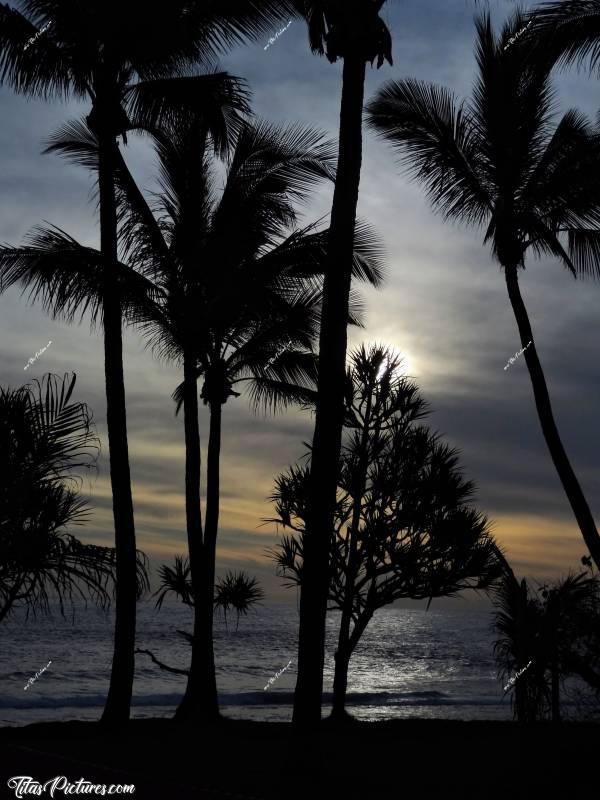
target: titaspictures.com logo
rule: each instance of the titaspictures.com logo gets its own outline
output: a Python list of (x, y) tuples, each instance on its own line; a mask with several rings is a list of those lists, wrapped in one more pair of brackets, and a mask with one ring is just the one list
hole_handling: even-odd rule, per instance
[(14, 790), (16, 798), (23, 798), (29, 796), (41, 796), (47, 792), (53, 799), (58, 791), (68, 795), (78, 794), (93, 795), (105, 795), (134, 794), (136, 785), (115, 785), (95, 784), (82, 778), (71, 784), (65, 776), (57, 776), (41, 785), (30, 776), (16, 776), (8, 780), (8, 787)]

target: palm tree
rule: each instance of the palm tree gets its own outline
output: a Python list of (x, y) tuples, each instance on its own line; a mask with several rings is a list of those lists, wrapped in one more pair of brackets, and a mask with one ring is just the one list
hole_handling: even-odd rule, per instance
[(581, 678), (597, 691), (600, 686), (597, 645), (600, 586), (597, 577), (580, 573), (561, 580), (550, 586), (543, 586), (533, 592), (524, 579), (519, 583), (508, 576), (492, 590), (494, 606), (494, 628), (499, 637), (493, 647), (502, 681), (510, 680), (505, 687), (505, 694), (510, 692), (515, 716), (519, 721), (536, 721), (550, 714), (554, 722), (560, 721), (560, 684), (567, 677), (575, 675)]
[[(219, 505), (221, 419), (223, 403), (236, 394), (232, 385), (258, 373), (284, 333), (296, 329), (296, 341), (309, 349), (312, 333), (315, 299), (294, 298), (290, 278), (284, 300), (277, 282), (286, 282), (281, 272), (293, 258), (288, 247), (278, 262), (276, 256), (254, 264), (280, 237), (283, 226), (295, 220), (290, 197), (303, 195), (315, 180), (329, 176), (331, 156), (321, 136), (309, 130), (238, 126), (235, 152), (231, 155), (226, 186), (218, 203), (215, 179), (207, 153), (207, 140), (215, 137), (199, 116), (193, 114), (162, 130), (154, 130), (161, 170), (162, 200), (155, 217), (140, 194), (126, 187), (129, 254), (142, 269), (152, 268), (164, 302), (141, 310), (137, 320), (159, 354), (182, 364), (184, 381), (176, 390), (177, 410), (183, 405), (186, 452), (186, 511), (195, 618), (191, 666), (185, 695), (176, 715), (179, 720), (195, 716), (211, 721), (219, 716), (213, 644), (214, 587)], [(200, 486), (201, 465), (197, 380), (204, 377), (202, 396), (211, 411), (208, 449), (206, 523), (202, 530)], [(307, 396), (300, 384), (312, 375), (314, 359), (309, 350), (292, 363), (284, 377), (296, 379), (295, 398)], [(300, 254), (307, 249), (305, 241), (292, 238)]]
[[(300, 378), (316, 375), (312, 353), (276, 352), (279, 339), (290, 327), (296, 331), (294, 341), (309, 342), (317, 320), (318, 290), (326, 254), (326, 232), (296, 231), (275, 246), (286, 225), (295, 220), (291, 198), (300, 199), (316, 179), (330, 176), (328, 148), (317, 134), (299, 129), (241, 128), (227, 189), (212, 218), (208, 213), (212, 176), (196, 179), (198, 121), (190, 115), (188, 128), (182, 121), (175, 130), (153, 133), (159, 144), (165, 192), (158, 222), (122, 161), (116, 173), (124, 256), (140, 270), (118, 263), (125, 318), (137, 321), (151, 332), (160, 353), (177, 356), (184, 366), (184, 383), (177, 393), (184, 406), (186, 441), (186, 505), (193, 577), (198, 581), (197, 597), (206, 585), (204, 603), (196, 603), (197, 631), (192, 656), (191, 687), (179, 716), (195, 712), (214, 719), (218, 712), (212, 641), (212, 589), (214, 582), (214, 557), (201, 560), (203, 546), (200, 507), (200, 452), (196, 382), (207, 362), (220, 361), (211, 348), (211, 325), (220, 336), (231, 335), (227, 369), (241, 382), (246, 368), (263, 379), (254, 383), (257, 402), (274, 390), (286, 393), (286, 399), (306, 401), (312, 397), (310, 390), (300, 385)], [(102, 304), (98, 252), (81, 246), (61, 231), (40, 229), (32, 238), (31, 247), (0, 249), (0, 273), (7, 282), (28, 286), (50, 306), (71, 318), (80, 307), (90, 308), (94, 320)], [(98, 163), (98, 139), (84, 124), (70, 124), (54, 139), (52, 147), (91, 168)], [(380, 278), (378, 247), (370, 231), (364, 226), (358, 229), (354, 266), (356, 275), (376, 283)], [(222, 281), (195, 266), (227, 257), (230, 269)], [(194, 247), (194, 235), (205, 232), (210, 221), (211, 233), (199, 250)], [(219, 513), (214, 470), (211, 477), (212, 503)], [(198, 308), (202, 310), (207, 324), (199, 326)], [(229, 231), (239, 227), (239, 237), (233, 240)], [(250, 268), (259, 255), (257, 270)], [(250, 310), (259, 297), (261, 305)]]
[[(494, 628), (499, 638), (494, 642), (494, 653), (499, 670), (499, 676), (504, 687), (504, 695), (509, 694), (516, 719), (522, 722), (531, 722), (540, 719), (548, 702), (548, 694), (544, 668), (540, 668), (544, 660), (540, 658), (541, 646), (539, 635), (541, 627), (542, 611), (537, 596), (533, 596), (524, 578), (520, 583), (513, 575), (505, 573), (502, 579), (492, 590), (494, 609)], [(522, 672), (516, 680), (514, 676)]]
[(107, 722), (119, 723), (128, 720), (134, 671), (135, 621), (135, 533), (128, 451), (125, 396), (122, 356), (122, 311), (117, 278), (117, 213), (114, 176), (121, 158), (116, 140), (131, 128), (128, 113), (145, 114), (148, 122), (182, 111), (181, 96), (194, 96), (194, 106), (201, 104), (205, 86), (201, 77), (186, 73), (186, 69), (198, 61), (206, 63), (238, 41), (263, 35), (273, 23), (284, 18), (286, 9), (278, 0), (221, 0), (207, 8), (203, 4), (180, 0), (153, 6), (134, 0), (116, 4), (95, 0), (80, 4), (65, 3), (61, 0), (19, 0), (22, 11), (0, 3), (0, 79), (27, 96), (91, 99), (92, 108), (88, 121), (99, 140), (98, 182), (100, 205), (100, 237), (103, 260), (103, 315), (107, 418), (117, 557), (117, 588), (114, 654), (109, 692), (103, 718)]
[[(39, 299), (46, 310), (55, 318), (62, 318), (71, 323), (79, 313), (83, 317), (89, 311), (92, 327), (104, 311), (105, 293), (105, 258), (101, 252), (83, 246), (59, 228), (39, 227), (30, 235), (28, 245), (22, 248), (0, 247), (0, 284), (4, 290), (15, 283), (29, 289), (32, 300)], [(117, 539), (115, 548), (116, 558), (116, 606), (115, 659), (119, 663), (124, 636), (123, 629), (125, 622), (132, 622), (129, 617), (123, 618), (123, 592), (119, 587), (126, 586), (125, 599), (131, 589), (133, 602), (137, 603), (139, 596), (136, 583), (137, 565), (137, 551), (134, 547), (134, 571), (123, 584), (123, 561), (120, 557), (120, 546)], [(145, 296), (149, 297), (154, 287), (149, 281), (117, 262), (113, 267), (120, 269), (118, 277), (121, 312), (127, 314), (132, 303)], [(120, 710), (124, 714), (128, 707), (114, 706), (114, 699), (108, 708)], [(116, 684), (119, 689), (125, 690), (119, 679)], [(135, 625), (135, 605), (133, 623)]]
[(236, 631), (238, 630), (240, 617), (246, 616), (253, 605), (261, 602), (264, 598), (264, 593), (255, 578), (248, 577), (244, 571), (234, 572), (230, 570), (224, 577), (218, 579), (215, 588), (215, 598), (214, 602), (215, 608), (222, 610), (226, 628), (227, 626), (227, 613), (233, 609), (236, 614)]
[[(260, 587), (256, 578), (251, 578), (242, 570), (236, 572), (229, 570), (224, 577), (218, 578), (215, 586), (214, 607), (223, 611), (225, 623), (227, 627), (227, 613), (232, 609), (236, 612), (237, 620), (236, 631), (239, 626), (239, 618), (246, 615), (252, 606), (264, 599), (264, 592)], [(168, 594), (173, 593), (180, 599), (183, 604), (193, 607), (195, 602), (189, 560), (180, 556), (175, 556), (174, 567), (163, 565), (159, 571), (161, 581), (157, 593), (157, 608), (161, 608)]]
[[(219, 578), (215, 587), (214, 606), (223, 610), (227, 627), (227, 612), (233, 609), (237, 616), (236, 632), (238, 630), (240, 616), (246, 616), (251, 608), (265, 597), (256, 579), (249, 576), (243, 571), (235, 572), (229, 570), (223, 578)], [(180, 556), (175, 556), (174, 567), (163, 565), (159, 568), (160, 584), (156, 593), (157, 597), (156, 607), (160, 609), (169, 594), (175, 594), (184, 605), (194, 608), (195, 604), (194, 591), (191, 578), (191, 570), (189, 560)], [(137, 649), (136, 653), (147, 654), (157, 666), (168, 672), (190, 676), (190, 670), (174, 668), (161, 661), (149, 649)], [(193, 648), (194, 636), (184, 631), (177, 631)]]
[[(83, 523), (89, 509), (77, 491), (78, 473), (94, 468), (97, 443), (90, 411), (84, 403), (71, 402), (76, 379), (74, 374), (61, 379), (48, 374), (39, 382), (14, 389), (0, 387), (0, 459), (3, 478), (0, 494), (0, 622), (17, 608), (24, 606), (28, 611), (50, 613), (50, 597), (55, 595), (63, 614), (65, 601), (89, 597), (104, 608), (110, 603), (109, 585), (115, 581), (115, 552), (112, 548), (83, 544), (69, 532), (70, 527)], [(138, 554), (138, 590), (140, 594), (148, 587), (144, 555)]]
[[(331, 549), (332, 553), (329, 590), (330, 609), (342, 612), (335, 661), (332, 717), (344, 719), (350, 658), (377, 610), (401, 598), (419, 599), (449, 596), (468, 588), (485, 589), (501, 572), (486, 518), (468, 504), (474, 485), (462, 477), (457, 455), (424, 426), (415, 424), (428, 413), (415, 385), (401, 374), (399, 360), (383, 347), (358, 348), (351, 356), (347, 379), (345, 431)], [(310, 472), (309, 468), (294, 468), (278, 478), (273, 499), (276, 504), (275, 522), (294, 532), (271, 551), (280, 574), (293, 584), (303, 586), (307, 501)]]
[[(184, 380), (174, 393), (179, 407), (183, 404), (186, 433), (188, 503), (197, 519), (195, 526), (188, 526), (191, 571), (196, 600), (192, 664), (186, 694), (176, 716), (182, 720), (192, 714), (214, 719), (218, 712), (214, 658), (212, 646), (213, 600), (220, 497), (220, 458), (223, 406), (245, 382), (255, 406), (262, 404), (274, 410), (289, 403), (310, 403), (316, 378), (316, 360), (312, 352), (321, 301), (320, 289), (327, 251), (327, 233), (313, 228), (297, 229), (296, 203), (304, 199), (317, 180), (333, 177), (333, 154), (320, 134), (300, 127), (276, 128), (263, 124), (241, 126), (235, 138), (235, 149), (229, 161), (226, 184), (219, 199), (208, 162), (198, 171), (205, 136), (198, 137), (195, 118), (157, 135), (164, 203), (157, 212), (171, 257), (158, 267), (165, 303), (154, 313), (138, 319), (159, 354), (183, 363)], [(199, 486), (200, 468), (197, 381), (202, 378), (201, 398), (209, 408), (210, 427), (207, 458), (206, 519), (202, 536)], [(357, 231), (353, 268), (356, 275), (377, 283), (380, 278), (377, 244), (364, 226)], [(146, 253), (158, 228), (139, 209), (137, 200), (131, 232), (132, 254)], [(219, 263), (219, 272), (208, 267)]]
[[(307, 20), (311, 51), (320, 55), (326, 55), (331, 64), (343, 59), (342, 93), (340, 119), (338, 169), (333, 200), (329, 241), (329, 266), (325, 279), (319, 350), (318, 396), (312, 454), (311, 531), (330, 531), (333, 519), (343, 420), (343, 388), (345, 380), (348, 312), (352, 272), (352, 257), (362, 158), (362, 124), (366, 63), (376, 60), (379, 68), (386, 59), (392, 65), (392, 44), (390, 34), (379, 13), (387, 0), (290, 0), (296, 12)], [(293, 719), (298, 724), (319, 724), (321, 716), (329, 553), (328, 536), (316, 534), (306, 540), (306, 569), (309, 577), (301, 590), (298, 664)]]
[(525, 253), (554, 256), (574, 275), (600, 274), (600, 138), (596, 129), (577, 111), (568, 111), (552, 131), (551, 127), (552, 99), (548, 68), (536, 66), (528, 57), (528, 46), (519, 39), (505, 50), (508, 39), (523, 27), (524, 17), (516, 13), (496, 40), (487, 15), (477, 20), (479, 80), (471, 103), (459, 104), (447, 89), (413, 80), (391, 83), (379, 92), (368, 108), (369, 124), (400, 151), (413, 175), (425, 186), (434, 207), (450, 219), (486, 227), (484, 242), (490, 242), (493, 255), (503, 268), (509, 299), (516, 319), (542, 431), (552, 459), (590, 554), (600, 565), (600, 540), (593, 517), (560, 439), (527, 311), (519, 287), (519, 270), (525, 268)]

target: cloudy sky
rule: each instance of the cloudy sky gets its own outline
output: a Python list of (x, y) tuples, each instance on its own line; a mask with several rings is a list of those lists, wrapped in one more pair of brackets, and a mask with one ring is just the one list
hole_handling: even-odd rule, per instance
[[(542, 439), (523, 357), (505, 371), (508, 358), (521, 348), (502, 274), (483, 245), (481, 231), (450, 226), (432, 213), (421, 189), (402, 175), (388, 146), (366, 134), (359, 214), (378, 229), (387, 250), (387, 279), (382, 289), (365, 291), (365, 329), (351, 331), (351, 342), (385, 342), (400, 353), (432, 408), (430, 424), (461, 450), (466, 475), (478, 485), (477, 506), (492, 519), (494, 532), (518, 574), (544, 579), (575, 569), (585, 549)], [(563, 440), (596, 518), (600, 515), (597, 411), (600, 364), (592, 346), (600, 331), (597, 309), (600, 285), (575, 280), (555, 262), (530, 262), (520, 280)], [(224, 416), (219, 571), (241, 567), (260, 577), (270, 600), (295, 602), (295, 596), (282, 589), (263, 550), (277, 542), (274, 526), (260, 524), (272, 511), (267, 499), (275, 476), (302, 455), (312, 432), (312, 417), (292, 411), (274, 418), (253, 414), (245, 397), (227, 403)], [(84, 244), (99, 245), (90, 175), (55, 156), (41, 156), (43, 140), (67, 119), (87, 113), (85, 106), (29, 101), (4, 88), (0, 92), (0, 241), (17, 246), (32, 227), (43, 220), (60, 226)], [(136, 332), (126, 336), (125, 361), (130, 447), (138, 543), (157, 564), (185, 551), (183, 427), (169, 396), (181, 377), (173, 366), (155, 361)], [(77, 398), (91, 405), (103, 444), (98, 476), (87, 485), (94, 513), (80, 537), (100, 545), (112, 542), (112, 523), (106, 437), (102, 348), (99, 332), (53, 321), (13, 289), (0, 298), (0, 383), (15, 386), (48, 372), (77, 372)], [(267, 40), (241, 47), (222, 59), (220, 66), (249, 81), (256, 115), (272, 122), (310, 124), (336, 136), (341, 68), (309, 53), (305, 26), (295, 20), (266, 51)], [(367, 98), (390, 78), (414, 77), (446, 85), (461, 97), (469, 94), (474, 78), (474, 0), (391, 0), (384, 14), (394, 40), (394, 66), (369, 70)], [(597, 81), (572, 71), (555, 77), (560, 104), (596, 114)], [(133, 140), (123, 151), (142, 188), (154, 189), (154, 158), (147, 145)], [(324, 185), (305, 210), (305, 220), (315, 220), (329, 212), (332, 190)], [(511, 0), (493, 0), (488, 6), (498, 24), (511, 10)], [(25, 375), (24, 366), (50, 339), (52, 343)]]

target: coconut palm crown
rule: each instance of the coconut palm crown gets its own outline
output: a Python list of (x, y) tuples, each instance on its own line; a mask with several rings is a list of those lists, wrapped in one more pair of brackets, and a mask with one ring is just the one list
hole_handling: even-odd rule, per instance
[(477, 19), (477, 61), (480, 72), (470, 102), (459, 102), (448, 89), (413, 80), (388, 83), (368, 106), (368, 123), (400, 153), (410, 175), (424, 185), (433, 207), (447, 219), (483, 227), (485, 242), (503, 269), (510, 301), (517, 323), (544, 437), (586, 544), (596, 564), (600, 564), (600, 539), (590, 510), (560, 440), (528, 315), (519, 287), (518, 276), (525, 268), (525, 255), (556, 258), (573, 276), (600, 276), (600, 137), (598, 128), (577, 111), (569, 110), (553, 125), (554, 100), (548, 63), (536, 64), (529, 56), (529, 46), (525, 37), (510, 42), (523, 27), (527, 18), (516, 12), (496, 37), (487, 14)]

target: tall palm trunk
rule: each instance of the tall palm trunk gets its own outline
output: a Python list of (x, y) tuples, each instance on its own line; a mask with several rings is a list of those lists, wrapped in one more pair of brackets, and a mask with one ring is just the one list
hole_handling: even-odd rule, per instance
[(209, 717), (214, 718), (219, 715), (214, 655), (213, 634), (215, 572), (216, 566), (216, 547), (219, 518), (220, 490), (220, 460), (222, 417), (222, 404), (220, 398), (210, 403), (210, 418), (209, 441), (207, 457), (207, 485), (205, 547), (206, 554), (203, 579), (207, 598), (207, 605), (206, 609), (207, 619), (206, 640), (205, 644), (209, 666), (206, 677), (206, 691)]
[(557, 472), (573, 511), (587, 547), (598, 568), (600, 569), (600, 538), (590, 509), (562, 444), (554, 418), (549, 395), (543, 371), (538, 357), (528, 316), (519, 288), (516, 266), (505, 268), (506, 281), (510, 300), (519, 330), (522, 345), (525, 349), (524, 353), (532, 384), (536, 406), (544, 437)]
[[(219, 718), (219, 713), (213, 638), (215, 565), (216, 559), (216, 544), (218, 529), (220, 490), (220, 460), (222, 409), (221, 401), (210, 402), (210, 426), (207, 459), (207, 490), (204, 541), (199, 579), (200, 583), (199, 593), (195, 600), (195, 614), (194, 643), (200, 658), (200, 666), (196, 674), (192, 668), (188, 682), (188, 689), (176, 715), (177, 719), (193, 718), (211, 722)], [(193, 693), (189, 690), (193, 681)]]
[(105, 128), (99, 132), (99, 179), (101, 246), (104, 262), (103, 312), (104, 316), (104, 354), (107, 408), (107, 422), (110, 462), (110, 472), (115, 530), (116, 568), (116, 589), (114, 649), (110, 685), (102, 721), (113, 724), (121, 724), (129, 719), (133, 683), (136, 616), (136, 544), (128, 449), (125, 390), (123, 369), (121, 304), (116, 276), (117, 250), (117, 223), (114, 178), (115, 151), (117, 146), (114, 134)]
[(206, 594), (203, 590), (203, 563), (205, 558), (202, 529), (200, 484), (201, 476), (201, 462), (200, 433), (198, 417), (198, 394), (196, 372), (196, 361), (193, 349), (187, 348), (184, 355), (184, 424), (186, 455), (186, 518), (191, 578), (194, 597), (194, 633), (190, 668), (185, 695), (175, 715), (175, 719), (182, 720), (199, 716), (207, 707), (207, 699), (202, 689), (207, 685), (206, 675), (210, 675), (211, 660), (205, 646), (207, 621), (206, 604)]
[(347, 330), (354, 238), (362, 158), (362, 116), (366, 67), (364, 56), (349, 54), (344, 60), (340, 124), (338, 169), (333, 201), (329, 242), (328, 268), (324, 283), (322, 322), (320, 336), (318, 394), (315, 431), (313, 441), (311, 476), (311, 505), (304, 552), (304, 578), (301, 589), (298, 664), (298, 674), (294, 701), (293, 722), (302, 725), (318, 725), (321, 719), (326, 616), (329, 579), (330, 535), (332, 528), (337, 489), (344, 407), (345, 364), (347, 344)]
[[(201, 458), (198, 404), (197, 369), (195, 353), (192, 347), (184, 352), (184, 400), (186, 455), (186, 508), (191, 579), (194, 595), (194, 630), (192, 644), (192, 655), (186, 692), (175, 714), (177, 720), (213, 720), (218, 717), (218, 703), (213, 644), (214, 547), (211, 554), (210, 536), (213, 525), (213, 509), (210, 496), (213, 479), (212, 465), (214, 446), (212, 415), (208, 449), (207, 486), (208, 491), (204, 537), (202, 532), (200, 480), (201, 476)], [(207, 137), (206, 128), (198, 120), (193, 131), (195, 140), (196, 156), (190, 168), (189, 181), (191, 187), (190, 204), (198, 203), (196, 192), (202, 184)], [(189, 288), (193, 283), (195, 247), (190, 248), (190, 259), (186, 263), (186, 282), (188, 289), (185, 308), (188, 342), (195, 343), (199, 334), (195, 327), (197, 311), (197, 299)], [(218, 480), (217, 476), (217, 515), (218, 511)]]

